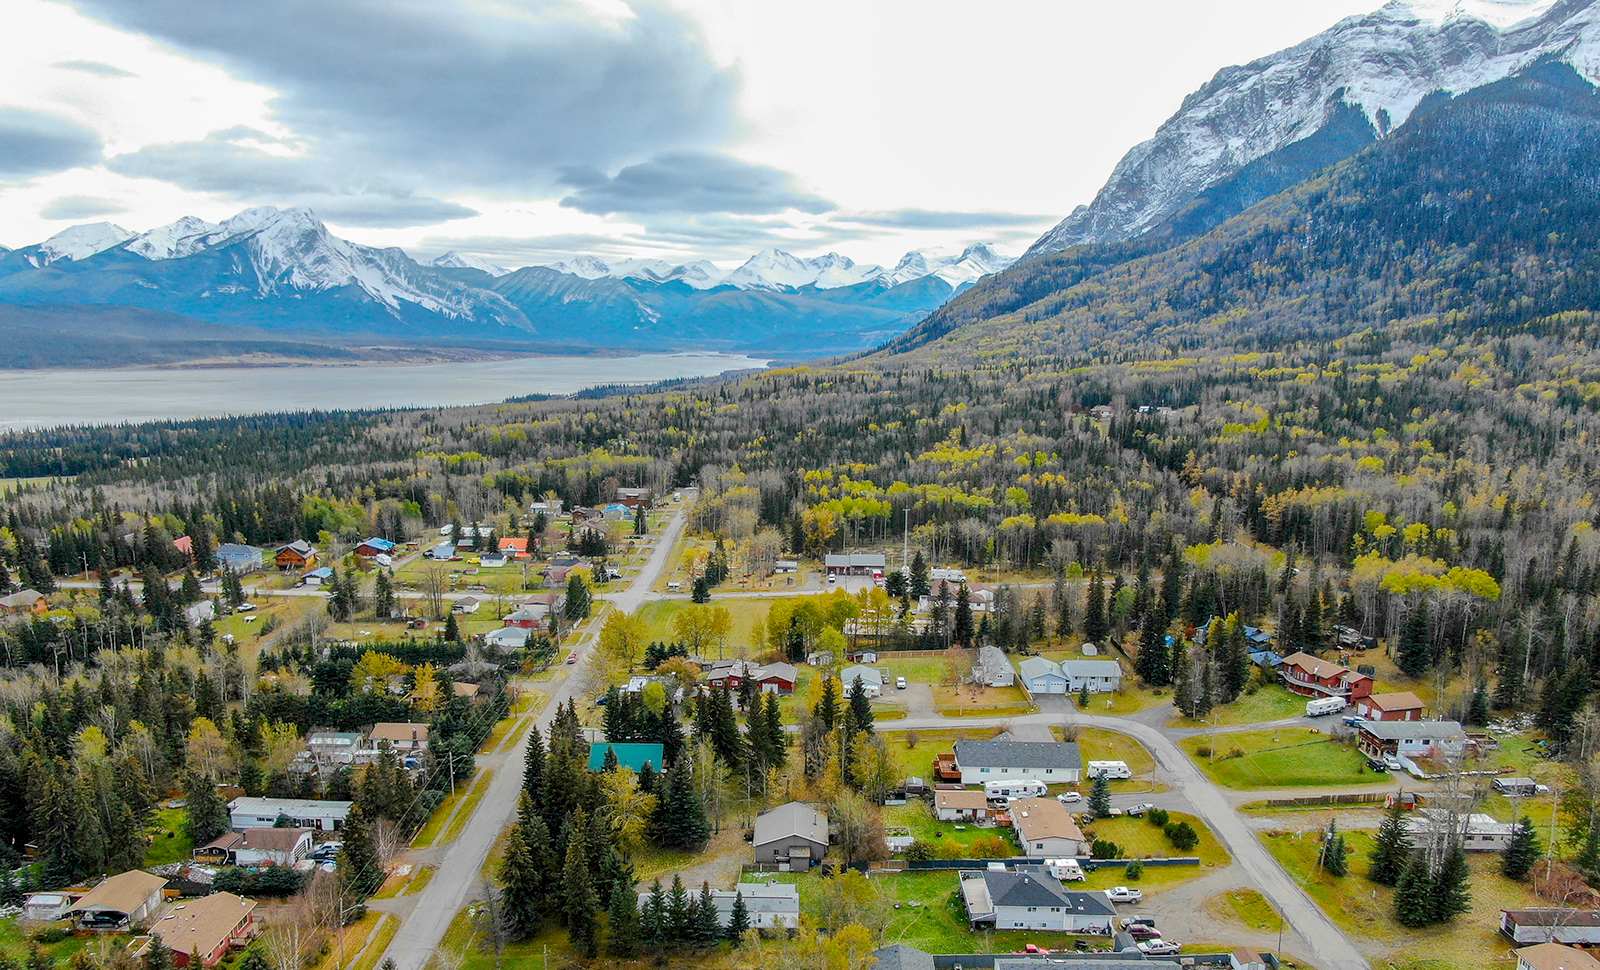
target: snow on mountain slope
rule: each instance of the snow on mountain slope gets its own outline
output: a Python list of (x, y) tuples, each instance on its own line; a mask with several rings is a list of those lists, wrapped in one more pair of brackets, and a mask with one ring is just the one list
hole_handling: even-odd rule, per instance
[(170, 224), (140, 234), (123, 247), (129, 251), (152, 260), (182, 258), (206, 248), (208, 239), (222, 230), (222, 226), (191, 216), (185, 216)]
[(704, 260), (676, 266), (660, 259), (631, 259), (609, 263), (592, 256), (582, 256), (549, 265), (548, 269), (587, 280), (606, 278), (642, 280), (657, 283), (680, 280), (698, 291), (724, 285), (743, 290), (789, 291), (811, 286), (824, 290), (847, 287), (880, 279), (890, 286), (936, 275), (954, 289), (1009, 266), (1013, 259), (999, 254), (989, 246), (979, 244), (954, 256), (928, 249), (907, 253), (892, 271), (875, 264), (859, 264), (836, 252), (813, 258), (798, 257), (781, 250), (771, 249), (755, 254), (729, 273)]
[(1345, 105), (1359, 106), (1379, 138), (1401, 125), (1424, 98), (1438, 90), (1458, 94), (1511, 75), (1547, 57), (1568, 63), (1592, 83), (1600, 83), (1600, 0), (1397, 0), (1370, 14), (1350, 17), (1303, 43), (1242, 66), (1225, 68), (1188, 98), (1152, 138), (1126, 153), (1092, 203), (1080, 207), (1037, 241), (1024, 258), (1056, 252), (1083, 243), (1130, 239), (1159, 224), (1205, 191), (1252, 162), (1315, 134)]
[(511, 270), (498, 265), (476, 256), (452, 250), (430, 261), (429, 265), (441, 268), (470, 269), (482, 271), (493, 277), (499, 277), (509, 274)]
[(62, 259), (73, 261), (80, 260), (112, 248), (134, 236), (132, 232), (121, 227), (107, 222), (74, 226), (54, 235), (39, 245), (29, 260), (35, 267), (41, 267)]

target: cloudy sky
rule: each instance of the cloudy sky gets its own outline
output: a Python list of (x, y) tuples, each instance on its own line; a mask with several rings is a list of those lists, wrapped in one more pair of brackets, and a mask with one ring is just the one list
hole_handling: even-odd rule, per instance
[(988, 241), (1016, 253), (1075, 206), (1088, 201), (1125, 150), (1146, 137), (1216, 70), (1292, 44), (1380, 0), (990, 0), (303, 0), (0, 0), (0, 245), (25, 246), (75, 223), (105, 220), (139, 231), (191, 214), (216, 221), (253, 204), (309, 205), (343, 237), (431, 256), (456, 247), (514, 267), (579, 254), (732, 260), (771, 245), (809, 256), (836, 249), (860, 261), (892, 262), (907, 249)]

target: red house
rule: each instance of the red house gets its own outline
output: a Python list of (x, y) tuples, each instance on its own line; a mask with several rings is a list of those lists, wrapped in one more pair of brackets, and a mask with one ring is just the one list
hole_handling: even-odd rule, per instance
[(189, 968), (192, 954), (198, 953), (203, 968), (215, 967), (232, 947), (245, 945), (258, 934), (259, 926), (253, 917), (256, 902), (227, 892), (218, 892), (198, 899), (181, 901), (173, 905), (157, 924), (163, 944), (171, 949), (171, 957), (174, 968)]
[(522, 560), (528, 558), (528, 541), (526, 537), (506, 537), (499, 540), (497, 550), (511, 558)]
[(759, 683), (762, 692), (789, 695), (794, 692), (797, 676), (797, 668), (793, 665), (783, 661), (765, 665), (754, 671), (750, 676)]
[(1384, 721), (1414, 721), (1421, 720), (1424, 704), (1412, 691), (1391, 693), (1373, 694), (1361, 701), (1358, 707), (1358, 713), (1366, 719)]
[(1302, 652), (1293, 654), (1283, 659), (1278, 671), (1288, 689), (1303, 696), (1322, 697), (1341, 697), (1352, 702), (1370, 696), (1375, 684), (1371, 677), (1333, 662), (1320, 659)]
[(755, 665), (743, 660), (716, 661), (706, 675), (705, 684), (712, 687), (725, 687), (731, 690), (738, 690), (746, 677), (754, 675), (756, 671)]

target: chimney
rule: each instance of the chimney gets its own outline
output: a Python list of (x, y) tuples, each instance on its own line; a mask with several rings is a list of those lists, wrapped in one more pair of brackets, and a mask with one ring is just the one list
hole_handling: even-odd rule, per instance
[(418, 740), (418, 730), (414, 725), (412, 731), (412, 737), (413, 745), (415, 745)]

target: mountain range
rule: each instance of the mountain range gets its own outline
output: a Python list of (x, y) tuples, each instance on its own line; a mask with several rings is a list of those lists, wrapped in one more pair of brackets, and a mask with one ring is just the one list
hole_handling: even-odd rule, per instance
[(498, 348), (716, 349), (779, 352), (799, 345), (820, 353), (861, 350), (903, 330), (954, 294), (1013, 261), (980, 244), (957, 254), (910, 252), (893, 268), (858, 264), (836, 253), (808, 260), (777, 250), (762, 251), (728, 272), (705, 260), (677, 266), (660, 260), (603, 261), (586, 255), (553, 265), (507, 269), (475, 255), (451, 252), (424, 263), (398, 249), (366, 247), (334, 236), (308, 209), (266, 207), (249, 209), (217, 224), (190, 216), (140, 234), (109, 223), (74, 226), (38, 244), (0, 253), (0, 303), (40, 306), (112, 306), (173, 313), (200, 322), (238, 329), (235, 340), (252, 336), (292, 341), (347, 343), (378, 339), (430, 344), (491, 344)]

